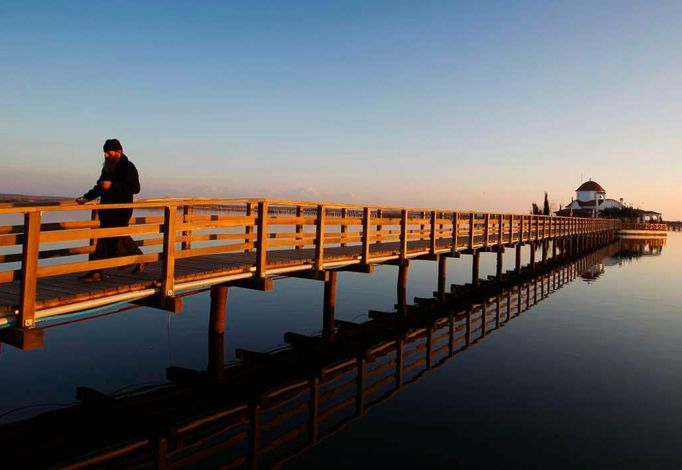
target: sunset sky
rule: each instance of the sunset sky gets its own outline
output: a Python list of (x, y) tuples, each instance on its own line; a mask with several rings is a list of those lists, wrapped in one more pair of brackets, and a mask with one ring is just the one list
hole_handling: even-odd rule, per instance
[(98, 177), (104, 139), (118, 137), (142, 176), (143, 196), (185, 195), (230, 197), (262, 196), (431, 207), (527, 212), (534, 200), (540, 203), (545, 189), (553, 203), (568, 203), (581, 181), (591, 178), (605, 187), (608, 196), (663, 213), (666, 219), (682, 219), (682, 2), (576, 1), (483, 2), (485, 1), (364, 1), (140, 2), (5, 2), (0, 9), (0, 193), (80, 196)]

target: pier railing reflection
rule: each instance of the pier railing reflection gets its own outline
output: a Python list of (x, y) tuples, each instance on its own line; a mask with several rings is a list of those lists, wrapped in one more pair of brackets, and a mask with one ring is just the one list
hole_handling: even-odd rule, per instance
[(663, 237), (658, 238), (620, 239), (619, 244), (620, 248), (617, 256), (621, 259), (629, 259), (638, 258), (644, 256), (659, 256), (662, 254), (663, 248), (666, 244), (667, 238)]
[(334, 433), (404, 387), (415, 382), (484, 339), (608, 257), (618, 253), (619, 244), (613, 244), (593, 252), (556, 264), (507, 272), (500, 280), (497, 275), (476, 285), (452, 286), (451, 292), (426, 299), (415, 299), (415, 305), (406, 305), (407, 315), (396, 312), (373, 312), (365, 324), (335, 321), (333, 335), (314, 337), (288, 333), (284, 337), (291, 347), (271, 353), (238, 350), (239, 364), (223, 367), (223, 332), (218, 324), (211, 327), (208, 368), (204, 372), (173, 367), (166, 370), (170, 385), (114, 396), (105, 395), (85, 387), (78, 388), (79, 405), (0, 427), (0, 442), (24, 463), (41, 466), (154, 468), (199, 466), (229, 468), (272, 468)]

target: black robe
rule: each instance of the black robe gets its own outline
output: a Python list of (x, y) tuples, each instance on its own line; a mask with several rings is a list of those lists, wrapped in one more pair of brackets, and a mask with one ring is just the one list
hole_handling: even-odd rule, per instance
[[(95, 186), (82, 197), (88, 200), (100, 198), (100, 204), (111, 204), (132, 203), (134, 194), (140, 193), (140, 186), (138, 173), (133, 163), (128, 159), (126, 155), (122, 155), (118, 163), (112, 172), (107, 172), (104, 168)], [(98, 239), (96, 247), (91, 259), (104, 259), (113, 257), (143, 254), (131, 236), (121, 236)], [(100, 209), (98, 213), (101, 228), (120, 227), (128, 226), (133, 210), (129, 209)], [(112, 181), (109, 189), (105, 190), (100, 187), (100, 181)]]
[[(100, 197), (100, 204), (110, 204), (133, 203), (133, 195), (140, 192), (140, 184), (137, 169), (124, 153), (120, 158), (118, 163), (112, 172), (107, 172), (104, 168), (99, 178), (94, 187), (82, 196), (89, 201)], [(110, 210), (99, 210), (98, 215), (101, 223), (101, 227), (118, 227), (127, 226), (132, 213), (132, 209), (112, 209)], [(112, 183), (110, 188), (106, 191), (100, 187), (100, 182), (109, 180)]]

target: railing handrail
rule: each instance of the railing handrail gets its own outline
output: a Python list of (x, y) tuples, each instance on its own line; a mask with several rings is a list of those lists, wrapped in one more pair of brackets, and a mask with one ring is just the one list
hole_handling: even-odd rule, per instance
[(132, 209), (160, 209), (171, 206), (215, 206), (257, 204), (261, 202), (267, 202), (269, 207), (278, 206), (301, 206), (312, 209), (322, 206), (328, 209), (354, 209), (361, 210), (366, 207), (375, 210), (390, 210), (394, 211), (450, 213), (456, 212), (461, 214), (500, 215), (504, 216), (546, 218), (573, 220), (614, 220), (601, 218), (588, 218), (522, 213), (499, 211), (489, 211), (466, 209), (456, 209), (391, 206), (376, 204), (350, 203), (319, 201), (258, 198), (232, 198), (224, 199), (193, 197), (187, 198), (181, 197), (153, 198), (138, 199), (132, 203), (110, 204), (101, 204), (90, 202), (80, 205), (73, 201), (52, 201), (44, 203), (26, 202), (4, 203), (0, 204), (0, 214), (23, 214), (31, 212), (64, 212), (89, 210)]
[(627, 229), (660, 230), (667, 230), (669, 224), (661, 223), (657, 223), (635, 222), (623, 222), (620, 229)]

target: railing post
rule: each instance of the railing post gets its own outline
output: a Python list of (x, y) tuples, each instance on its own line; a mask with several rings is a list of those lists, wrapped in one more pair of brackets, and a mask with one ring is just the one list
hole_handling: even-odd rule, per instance
[(534, 239), (537, 241), (540, 237), (539, 238), (540, 228), (540, 219), (538, 215), (534, 215), (535, 225), (535, 235)]
[(498, 218), (498, 245), (502, 246), (503, 244), (503, 215), (499, 213)]
[[(296, 234), (300, 234), (302, 235), (297, 235), (296, 239), (299, 240), (303, 240), (303, 224), (296, 224), (295, 229)], [(304, 210), (303, 206), (298, 205), (297, 207), (296, 205), (296, 217), (301, 219), (304, 215)], [(300, 249), (304, 247), (304, 245), (297, 245), (296, 244), (295, 249)]]
[(509, 230), (508, 234), (509, 238), (509, 242), (510, 244), (513, 243), (513, 232), (514, 218), (513, 214), (510, 214), (509, 217)]
[(554, 216), (550, 216), (549, 221), (549, 237), (553, 239), (556, 237), (556, 217)]
[[(93, 255), (95, 248), (96, 250), (97, 239), (93, 238), (91, 238), (89, 244), (89, 245), (92, 249), (92, 250), (89, 255)], [(91, 211), (91, 221), (94, 221), (93, 222), (98, 220), (98, 211), (94, 209), (92, 210)]]
[(431, 211), (430, 235), (430, 246), (429, 250), (431, 255), (436, 255), (436, 227), (437, 211)]
[(369, 253), (370, 241), (370, 218), (371, 216), (369, 207), (363, 207), (363, 217), (362, 222), (363, 226), (362, 237), (362, 254), (361, 256), (362, 264), (367, 265), (369, 264), (369, 259), (370, 251)]
[(268, 206), (268, 201), (260, 201), (258, 204), (257, 239), (256, 278), (263, 279), (266, 274), (267, 256)]
[(347, 217), (347, 211), (346, 207), (341, 209), (341, 214), (342, 224), (340, 227), (341, 237), (341, 241), (340, 246), (345, 248), (346, 244), (345, 239), (345, 235), (347, 231), (347, 227), (345, 224), (345, 220)]
[(547, 235), (547, 216), (543, 216), (542, 221), (542, 238), (543, 240), (546, 239)]
[(471, 212), (469, 218), (469, 249), (473, 249), (474, 248), (475, 236), (475, 216), (474, 212)]
[(523, 243), (524, 222), (524, 216), (521, 216), (519, 222), (519, 238), (518, 242), (521, 243)]
[(533, 236), (534, 222), (535, 215), (528, 215), (527, 217), (525, 230), (527, 231), (527, 241), (530, 242), (534, 240)]
[[(183, 240), (181, 243), (181, 250), (187, 250), (191, 249), (191, 244), (192, 230), (183, 230), (182, 235)], [(192, 220), (193, 210), (193, 206), (187, 205), (183, 205), (183, 223), (190, 223)]]
[[(255, 241), (253, 240), (253, 236), (255, 232), (255, 222), (245, 226), (245, 234), (251, 236), (243, 240), (247, 243), (252, 242), (255, 246)], [(246, 204), (246, 216), (249, 217), (254, 215), (255, 209), (255, 204), (251, 202)], [(248, 248), (244, 250), (247, 253), (253, 252), (253, 248)]]
[(484, 237), (484, 245), (486, 248), (489, 244), (489, 226), (490, 218), (488, 213), (485, 214)]
[(453, 212), (453, 219), (452, 242), (452, 246), (451, 251), (453, 254), (456, 253), (458, 241), (459, 214), (458, 212)]
[(163, 241), (162, 264), (161, 293), (163, 297), (170, 297), (174, 295), (175, 260), (176, 242), (176, 222), (177, 208), (174, 206), (166, 206), (164, 209), (164, 217), (163, 230), (164, 236)]
[(41, 220), (41, 212), (28, 212), (24, 214), (24, 227), (22, 251), (22, 263), (20, 293), (19, 326), (22, 328), (33, 328), (35, 325), (35, 313), (37, 286), (37, 277), (38, 259), (40, 242)]
[(401, 209), (401, 221), (400, 244), (400, 261), (403, 262), (406, 260), (407, 254), (407, 244), (408, 240), (407, 233), (407, 223), (408, 211), (405, 209)]
[(315, 270), (320, 271), (323, 269), (324, 261), (324, 237), (326, 214), (326, 209), (324, 205), (318, 205), (317, 208), (316, 227), (315, 250)]
[[(382, 231), (382, 225), (377, 225), (376, 231), (377, 233), (377, 243), (381, 243), (382, 234), (379, 233)], [(381, 219), (383, 217), (383, 213), (382, 209), (377, 209), (377, 219)]]

